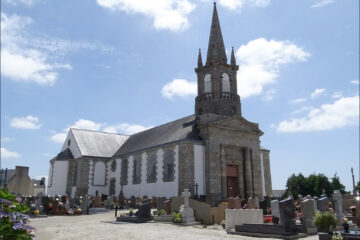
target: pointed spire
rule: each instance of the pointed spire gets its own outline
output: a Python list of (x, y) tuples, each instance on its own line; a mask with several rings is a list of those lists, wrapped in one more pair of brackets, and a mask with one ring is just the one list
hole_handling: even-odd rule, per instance
[(231, 65), (236, 66), (236, 60), (234, 52), (234, 47), (232, 47), (231, 58)]
[(199, 49), (198, 58), (198, 67), (202, 67), (203, 65), (202, 60), (201, 49)]
[(226, 63), (227, 61), (224, 44), (221, 31), (220, 24), (218, 16), (216, 7), (216, 3), (214, 1), (214, 6), (212, 20), (210, 35), (207, 55), (207, 59), (206, 63), (208, 64), (210, 63), (219, 62)]

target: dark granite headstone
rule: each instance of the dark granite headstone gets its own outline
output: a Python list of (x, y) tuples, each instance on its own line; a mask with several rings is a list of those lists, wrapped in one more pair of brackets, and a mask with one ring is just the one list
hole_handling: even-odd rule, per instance
[(166, 197), (159, 197), (158, 200), (158, 204), (157, 209), (159, 210), (164, 209), (165, 201), (166, 201)]
[(279, 202), (279, 207), (280, 213), (281, 225), (284, 226), (286, 232), (292, 233), (296, 233), (296, 214), (295, 212), (296, 208), (294, 204), (293, 199), (289, 198), (286, 199)]
[(156, 197), (152, 197), (152, 204), (153, 208), (157, 208), (158, 206), (158, 198)]
[(138, 208), (138, 211), (136, 212), (136, 216), (140, 218), (150, 218), (151, 216), (151, 207), (150, 203), (143, 203), (145, 204), (141, 204)]
[(131, 196), (130, 203), (130, 208), (137, 208), (136, 200), (135, 196)]

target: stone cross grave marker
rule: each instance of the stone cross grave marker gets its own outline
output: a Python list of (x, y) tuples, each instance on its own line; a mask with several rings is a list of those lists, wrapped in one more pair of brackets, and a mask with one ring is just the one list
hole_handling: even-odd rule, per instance
[(188, 223), (195, 222), (194, 212), (192, 208), (190, 208), (189, 203), (189, 198), (191, 195), (191, 193), (187, 190), (189, 189), (184, 189), (184, 191), (182, 194), (182, 195), (184, 198), (184, 208), (181, 209), (180, 212), (182, 216), (182, 219), (183, 223)]
[(333, 206), (336, 213), (336, 216), (338, 223), (341, 223), (342, 218), (344, 217), (342, 203), (342, 196), (340, 191), (336, 189), (332, 195), (332, 199), (334, 202), (334, 206)]

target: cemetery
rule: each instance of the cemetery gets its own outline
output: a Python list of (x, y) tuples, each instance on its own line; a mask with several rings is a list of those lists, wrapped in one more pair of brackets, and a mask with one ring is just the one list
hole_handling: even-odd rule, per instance
[[(304, 197), (300, 195), (295, 198), (291, 196), (284, 199), (275, 199), (268, 197), (262, 199), (256, 198), (243, 199), (239, 197), (231, 198), (214, 207), (202, 201), (185, 189), (181, 196), (168, 198), (162, 197), (154, 197), (150, 200), (146, 195), (141, 198), (132, 196), (128, 197), (121, 194), (117, 196), (87, 196), (76, 198), (72, 198), (66, 195), (53, 197), (46, 196), (28, 197), (17, 196), (16, 201), (29, 207), (30, 224), (33, 221), (46, 221), (56, 216), (61, 216), (71, 219), (77, 218), (81, 216), (90, 218), (99, 214), (112, 214), (111, 223), (119, 223), (118, 228), (122, 227), (121, 223), (144, 224), (169, 224), (192, 228), (193, 227), (208, 229), (215, 227), (229, 236), (244, 236), (258, 238), (291, 239), (307, 238), (314, 239), (336, 239), (332, 237), (340, 235), (342, 239), (360, 239), (359, 223), (360, 217), (358, 206), (344, 206), (343, 195), (336, 189), (330, 197), (324, 194), (318, 197), (308, 195)], [(3, 212), (7, 204), (6, 199), (1, 199), (1, 208)]]

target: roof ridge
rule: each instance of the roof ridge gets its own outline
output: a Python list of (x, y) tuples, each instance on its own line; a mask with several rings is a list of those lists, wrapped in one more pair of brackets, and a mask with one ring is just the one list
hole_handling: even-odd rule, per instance
[(158, 128), (169, 124), (173, 123), (177, 121), (180, 121), (181, 120), (189, 117), (194, 115), (196, 114), (193, 114), (189, 115), (185, 117), (183, 117), (179, 119), (173, 120), (173, 121), (162, 124), (155, 127), (150, 128), (140, 132), (138, 132), (134, 134), (133, 134), (129, 136), (133, 136), (144, 132)]
[(70, 128), (70, 130), (76, 130), (85, 131), (94, 132), (107, 134), (111, 134), (125, 136), (132, 136), (130, 135), (122, 134), (118, 133), (114, 133), (101, 131), (91, 130), (86, 129), (74, 128)]

